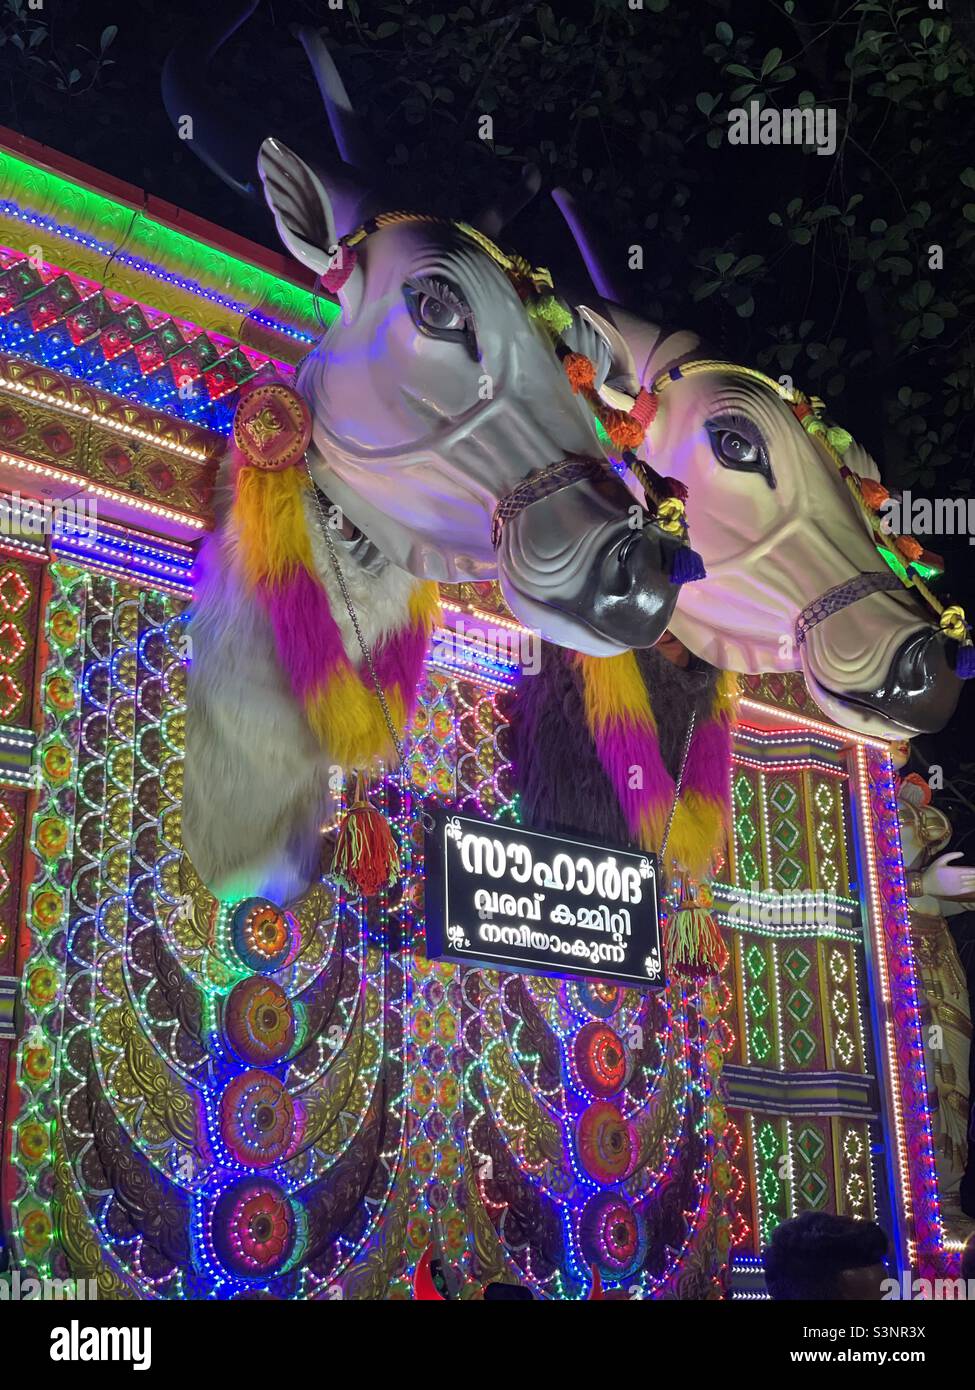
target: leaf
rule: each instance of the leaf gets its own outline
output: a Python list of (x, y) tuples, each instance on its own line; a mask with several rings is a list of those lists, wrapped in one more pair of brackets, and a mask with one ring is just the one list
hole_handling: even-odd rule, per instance
[(735, 257), (733, 253), (719, 253), (714, 258), (714, 263), (719, 272), (725, 274), (735, 261)]
[(732, 26), (725, 21), (721, 21), (715, 25), (715, 33), (717, 38), (723, 43), (727, 45), (731, 44), (734, 36)]
[(704, 116), (709, 116), (711, 112), (718, 103), (719, 98), (707, 92), (699, 92), (696, 96), (696, 105), (698, 109)]
[(940, 316), (931, 312), (927, 312), (922, 316), (921, 325), (921, 337), (928, 339), (934, 338), (940, 335), (944, 327), (944, 322)]
[(754, 298), (750, 296), (736, 306), (736, 312), (740, 317), (747, 318), (752, 316), (755, 306)]
[(774, 70), (779, 64), (783, 56), (782, 49), (777, 47), (770, 50), (766, 55), (763, 61), (761, 69), (761, 75), (766, 76)]
[(390, 36), (399, 31), (400, 27), (398, 23), (391, 21), (383, 21), (375, 31), (375, 37), (381, 39)]
[(753, 79), (755, 75), (751, 70), (738, 63), (731, 63), (724, 69), (729, 75)]
[(742, 275), (748, 275), (764, 263), (764, 257), (756, 254), (752, 254), (745, 257), (737, 263), (732, 273), (736, 278)]
[(934, 20), (930, 17), (926, 17), (921, 20), (919, 27), (920, 36), (925, 40), (932, 34), (934, 27)]
[(960, 175), (961, 180), (964, 185), (969, 188), (975, 189), (975, 168), (967, 167)]
[(100, 39), (100, 49), (103, 54), (114, 40), (118, 32), (118, 26), (113, 24), (108, 26), (102, 31)]
[(427, 27), (434, 34), (439, 33), (444, 26), (446, 17), (442, 14), (435, 14), (429, 19)]

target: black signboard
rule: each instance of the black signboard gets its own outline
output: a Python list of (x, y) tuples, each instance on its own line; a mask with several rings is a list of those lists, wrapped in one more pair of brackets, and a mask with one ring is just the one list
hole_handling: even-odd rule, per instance
[(658, 868), (655, 855), (484, 820), (438, 808), (425, 817), (425, 888), (427, 956), (523, 973), (604, 979), (647, 990), (665, 985), (658, 902)]

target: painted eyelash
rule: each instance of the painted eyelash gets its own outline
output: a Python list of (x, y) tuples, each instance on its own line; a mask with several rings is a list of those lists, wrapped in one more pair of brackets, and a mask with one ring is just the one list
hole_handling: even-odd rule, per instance
[[(735, 412), (731, 412), (719, 418), (719, 428), (736, 430), (747, 438), (751, 438), (757, 428), (752, 421), (742, 414)], [(761, 439), (761, 431), (758, 435)]]
[(471, 308), (457, 293), (450, 284), (445, 281), (433, 278), (417, 277), (411, 279), (407, 282), (416, 292), (428, 294), (435, 298), (469, 320), (473, 318)]

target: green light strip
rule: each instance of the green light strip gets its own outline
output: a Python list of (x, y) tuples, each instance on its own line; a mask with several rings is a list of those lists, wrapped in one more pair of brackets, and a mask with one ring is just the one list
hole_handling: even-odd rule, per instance
[(78, 230), (79, 237), (90, 237), (145, 260), (171, 274), (196, 281), (204, 288), (259, 308), (265, 314), (317, 335), (321, 330), (321, 316), (329, 323), (340, 312), (331, 302), (319, 300), (316, 313), (316, 296), (309, 290), (158, 221), (141, 210), (119, 202), (0, 148), (0, 195), (41, 216)]

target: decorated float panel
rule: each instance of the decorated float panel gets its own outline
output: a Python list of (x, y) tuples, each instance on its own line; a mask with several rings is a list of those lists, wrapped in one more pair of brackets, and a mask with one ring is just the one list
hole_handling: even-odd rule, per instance
[[(326, 873), (285, 910), (212, 895), (181, 845), (189, 605), (216, 472), (242, 388), (270, 367), (286, 381), (333, 311), (288, 264), (125, 190), (14, 141), (0, 153), (0, 482), (21, 523), (0, 536), (0, 1095), (3, 1122), (2, 1221), (8, 1267), (95, 1282), (99, 1298), (409, 1298), (423, 1292), (432, 1251), (465, 1299), (492, 1283), (520, 1284), (538, 1298), (710, 1298), (761, 1294), (757, 1253), (778, 1221), (808, 1208), (875, 1217), (892, 1232), (902, 1268), (950, 1270), (959, 1248), (942, 1227), (894, 772), (885, 741), (840, 730), (811, 701), (799, 676), (743, 678), (733, 743), (730, 830), (711, 889), (727, 952), (720, 975), (633, 987), (612, 972), (535, 974), (429, 958), (425, 940), (425, 846), (434, 809), (516, 828), (524, 823), (512, 732), (531, 639), (490, 584), (441, 585), (443, 606), (404, 743), (404, 771), (376, 774), (369, 790), (397, 836), (401, 868), (395, 885), (364, 901)], [(32, 531), (24, 500), (73, 500), (48, 532)]]

